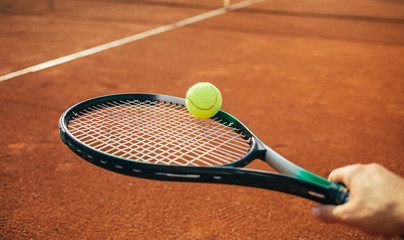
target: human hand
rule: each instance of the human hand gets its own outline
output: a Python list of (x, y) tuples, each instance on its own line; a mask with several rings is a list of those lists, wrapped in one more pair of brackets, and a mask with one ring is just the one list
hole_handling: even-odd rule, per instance
[(386, 237), (390, 237), (404, 235), (404, 179), (377, 164), (370, 164), (366, 165), (356, 164), (336, 169), (330, 173), (329, 180), (333, 182), (341, 182), (345, 184), (350, 191), (350, 200), (345, 204), (336, 206), (328, 205), (320, 205), (312, 208), (311, 213), (315, 218), (328, 223), (340, 223), (363, 230), (373, 235), (382, 235)]

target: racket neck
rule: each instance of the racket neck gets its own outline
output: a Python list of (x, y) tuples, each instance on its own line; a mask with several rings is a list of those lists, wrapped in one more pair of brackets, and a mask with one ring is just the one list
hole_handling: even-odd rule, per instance
[(303, 180), (320, 185), (325, 187), (329, 187), (332, 183), (326, 179), (321, 177), (306, 170), (294, 164), (283, 157), (270, 148), (264, 145), (265, 151), (265, 155), (264, 160), (277, 171), (280, 173), (295, 177), (299, 179)]

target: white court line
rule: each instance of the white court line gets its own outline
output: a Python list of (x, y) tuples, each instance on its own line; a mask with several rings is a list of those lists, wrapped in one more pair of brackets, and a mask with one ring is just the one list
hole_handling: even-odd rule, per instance
[(140, 33), (104, 44), (88, 49), (65, 56), (36, 65), (17, 71), (1, 76), (0, 77), (0, 82), (6, 80), (32, 72), (36, 72), (48, 68), (65, 63), (106, 50), (129, 43), (138, 40), (171, 30), (180, 27), (194, 23), (200, 21), (226, 13), (229, 10), (236, 10), (256, 3), (266, 1), (264, 0), (248, 0), (233, 4), (228, 8), (225, 7), (210, 11), (193, 17), (170, 24), (159, 27)]

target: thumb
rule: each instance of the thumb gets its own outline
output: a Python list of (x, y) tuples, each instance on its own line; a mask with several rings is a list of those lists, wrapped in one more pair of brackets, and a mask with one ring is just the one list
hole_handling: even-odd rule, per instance
[(337, 217), (335, 214), (335, 208), (338, 206), (330, 205), (320, 205), (313, 207), (311, 210), (311, 215), (317, 219), (318, 219), (324, 222), (330, 223), (334, 223), (339, 221), (338, 215)]

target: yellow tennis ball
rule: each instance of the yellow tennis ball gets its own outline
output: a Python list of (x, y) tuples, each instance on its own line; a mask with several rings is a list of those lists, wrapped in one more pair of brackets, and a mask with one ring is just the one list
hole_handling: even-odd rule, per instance
[(192, 86), (188, 91), (186, 95), (186, 106), (189, 112), (195, 117), (204, 119), (213, 117), (220, 109), (222, 105), (222, 99), (220, 91), (213, 85), (209, 83), (205, 82), (201, 82)]

